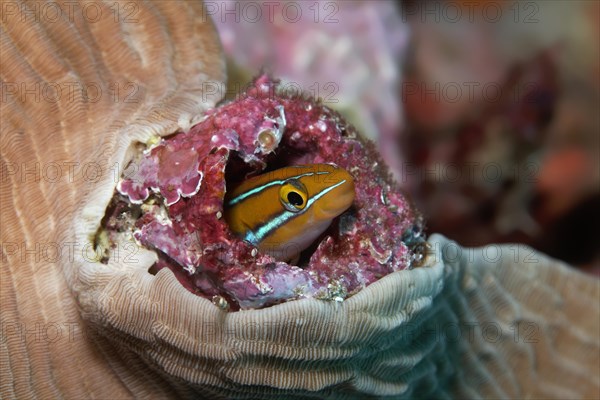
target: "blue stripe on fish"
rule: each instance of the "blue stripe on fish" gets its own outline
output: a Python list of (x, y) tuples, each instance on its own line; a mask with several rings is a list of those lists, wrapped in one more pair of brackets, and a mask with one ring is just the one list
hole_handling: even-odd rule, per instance
[(268, 222), (258, 227), (255, 232), (249, 230), (245, 235), (244, 239), (256, 246), (272, 233), (283, 225), (296, 217), (301, 215), (307, 211), (319, 199), (330, 191), (343, 184), (347, 181), (343, 180), (338, 183), (327, 188), (316, 194), (308, 200), (305, 208), (298, 212), (293, 212), (286, 210), (274, 217)]
[[(253, 196), (260, 194), (264, 190), (268, 188), (276, 185), (280, 185), (284, 184), (287, 180), (292, 179), (298, 179), (303, 177), (315, 175), (315, 171), (306, 173), (290, 177), (283, 180), (277, 180), (269, 182), (245, 192), (232, 199), (227, 203), (226, 207), (231, 207)], [(316, 172), (317, 175), (329, 174), (330, 172), (325, 171), (323, 172)]]

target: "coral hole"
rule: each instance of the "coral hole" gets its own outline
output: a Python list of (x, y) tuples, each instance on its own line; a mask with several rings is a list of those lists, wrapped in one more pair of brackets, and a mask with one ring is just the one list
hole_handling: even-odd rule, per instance
[[(234, 150), (230, 154), (225, 171), (226, 191), (230, 192), (238, 185), (247, 179), (286, 167), (298, 165), (306, 165), (314, 163), (318, 155), (305, 148), (297, 148), (289, 143), (285, 134), (282, 141), (272, 154), (268, 156), (264, 164), (245, 161), (240, 153)], [(302, 251), (298, 259), (293, 260), (295, 265), (303, 268), (308, 266), (311, 256), (316, 250), (323, 239), (329, 236), (337, 238), (339, 232), (338, 223), (340, 215), (332, 221), (332, 223), (309, 247)], [(346, 213), (354, 213), (355, 209), (351, 207)], [(334, 162), (334, 160), (325, 160), (325, 162)]]

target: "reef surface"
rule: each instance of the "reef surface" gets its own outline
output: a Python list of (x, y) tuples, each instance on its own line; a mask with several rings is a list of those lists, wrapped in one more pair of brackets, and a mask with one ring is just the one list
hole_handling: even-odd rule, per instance
[[(158, 253), (158, 261), (149, 272), (154, 273), (163, 268), (170, 268), (185, 288), (198, 295), (211, 299), (218, 307), (231, 310), (259, 308), (295, 299), (310, 297), (325, 300), (342, 301), (387, 274), (419, 265), (425, 240), (422, 219), (396, 185), (371, 144), (360, 138), (354, 128), (345, 122), (339, 114), (312, 98), (278, 91), (277, 81), (264, 74), (255, 79), (246, 92), (233, 101), (209, 111), (203, 120), (186, 132), (181, 132), (146, 145), (125, 169), (103, 224), (104, 237), (112, 244), (124, 236)], [(354, 177), (356, 194), (352, 207), (336, 219), (314, 244), (302, 253), (300, 260), (293, 265), (276, 260), (233, 234), (223, 218), (223, 199), (228, 188), (252, 176), (286, 166), (330, 162), (345, 169)]]

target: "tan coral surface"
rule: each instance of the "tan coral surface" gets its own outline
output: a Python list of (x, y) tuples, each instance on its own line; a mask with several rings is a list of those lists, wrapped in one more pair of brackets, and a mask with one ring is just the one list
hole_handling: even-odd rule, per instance
[(0, 203), (1, 217), (2, 265), (0, 275), (2, 337), (0, 341), (1, 398), (91, 398), (119, 398), (154, 395), (158, 397), (175, 393), (137, 360), (122, 361), (130, 357), (127, 353), (116, 353), (85, 328), (67, 282), (75, 283), (74, 258), (82, 253), (85, 243), (75, 238), (75, 228), (83, 222), (75, 218), (92, 196), (99, 196), (95, 216), (104, 209), (104, 202), (110, 199), (115, 182), (115, 169), (134, 139), (144, 141), (152, 135), (189, 128), (196, 118), (219, 99), (213, 94), (204, 96), (204, 84), (224, 82), (224, 65), (218, 38), (200, 2), (61, 2), (62, 12), (52, 8), (60, 3), (7, 1), (1, 4), (0, 46), (2, 88), (0, 158), (2, 171)]
[[(113, 194), (119, 167), (130, 158), (136, 142), (190, 127), (196, 117), (219, 99), (203, 95), (203, 83), (224, 81), (224, 69), (217, 37), (198, 3), (172, 2), (138, 3), (137, 22), (115, 21), (109, 3), (103, 4), (105, 18), (94, 23), (77, 16), (56, 22), (3, 18), (1, 28), (3, 97), (9, 83), (18, 83), (17, 93), (3, 98), (1, 116), (1, 220), (2, 256), (1, 278), (0, 397), (5, 398), (217, 398), (359, 398), (384, 396), (414, 398), (597, 398), (600, 394), (600, 282), (522, 246), (491, 246), (480, 249), (464, 249), (435, 234), (429, 240), (432, 250), (425, 267), (391, 274), (341, 304), (304, 299), (261, 310), (227, 313), (184, 290), (166, 268), (154, 276), (146, 273), (156, 255), (121, 242), (107, 264), (96, 262), (90, 249), (107, 204)], [(80, 90), (53, 103), (41, 94), (38, 100), (20, 89), (55, 83), (62, 87), (71, 83), (100, 85), (103, 94), (93, 103)], [(59, 165), (62, 178), (50, 175)], [(115, 84), (124, 92), (115, 96)], [(126, 91), (131, 81), (136, 91)]]

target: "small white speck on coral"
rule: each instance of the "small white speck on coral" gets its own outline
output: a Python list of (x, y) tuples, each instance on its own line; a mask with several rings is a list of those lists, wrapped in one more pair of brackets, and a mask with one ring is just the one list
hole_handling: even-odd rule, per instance
[(322, 132), (325, 132), (327, 130), (327, 126), (325, 122), (320, 120), (316, 123), (318, 129)]

